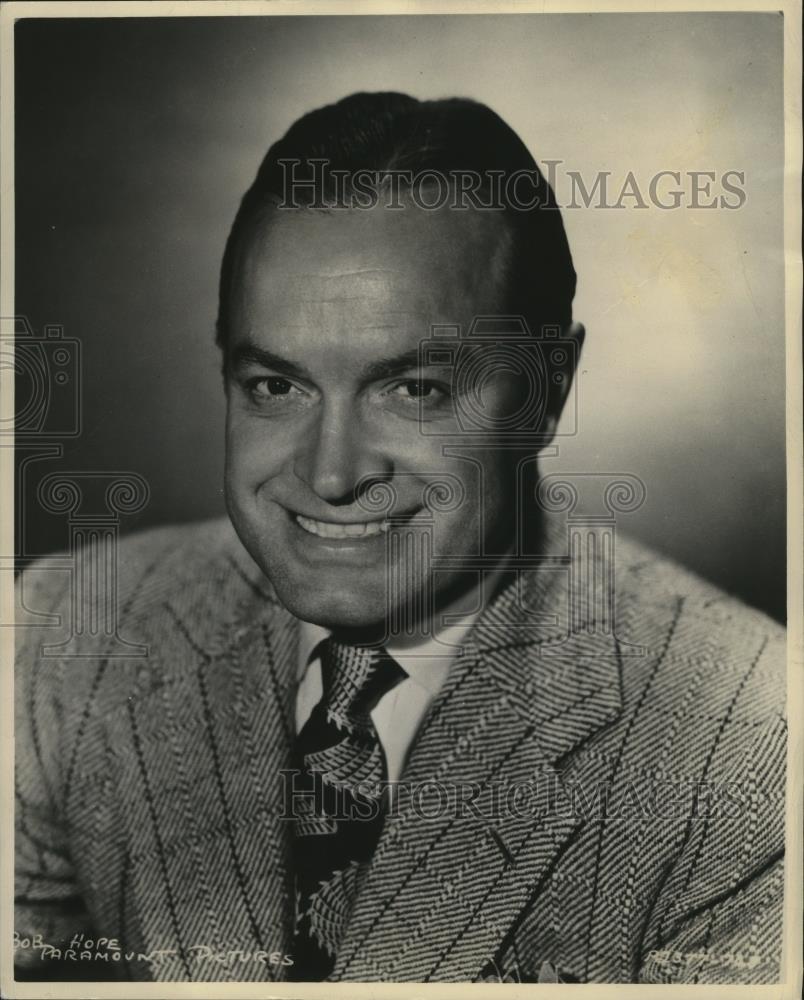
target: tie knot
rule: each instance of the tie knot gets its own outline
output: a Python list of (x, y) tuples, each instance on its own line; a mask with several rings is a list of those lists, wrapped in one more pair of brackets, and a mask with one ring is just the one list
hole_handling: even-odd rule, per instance
[(351, 729), (365, 722), (373, 706), (405, 676), (404, 671), (382, 647), (363, 646), (339, 641), (330, 636), (321, 645), (322, 678), (328, 717), (340, 727)]

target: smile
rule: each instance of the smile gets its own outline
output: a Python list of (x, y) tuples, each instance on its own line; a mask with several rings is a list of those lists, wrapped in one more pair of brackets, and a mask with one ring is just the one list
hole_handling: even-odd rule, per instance
[(354, 539), (374, 537), (388, 531), (388, 521), (361, 522), (348, 524), (340, 524), (312, 519), (297, 514), (295, 520), (303, 529), (311, 534), (324, 538), (335, 539)]

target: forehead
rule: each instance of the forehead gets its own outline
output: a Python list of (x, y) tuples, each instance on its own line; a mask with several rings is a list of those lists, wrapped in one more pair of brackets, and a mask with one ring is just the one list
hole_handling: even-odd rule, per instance
[(359, 330), (396, 330), (424, 336), (430, 323), (468, 324), (476, 314), (505, 312), (505, 273), (510, 251), (509, 230), (498, 214), (469, 211), (427, 211), (412, 206), (394, 210), (384, 208), (328, 212), (270, 209), (253, 221), (243, 240), (233, 276), (232, 299), (232, 336), (268, 331), (314, 330), (317, 336), (359, 339)]

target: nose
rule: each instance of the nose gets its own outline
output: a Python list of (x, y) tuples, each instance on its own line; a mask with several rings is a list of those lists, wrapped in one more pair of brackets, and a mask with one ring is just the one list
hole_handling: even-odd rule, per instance
[(393, 468), (390, 460), (376, 444), (371, 426), (361, 418), (355, 407), (347, 400), (333, 400), (324, 405), (311, 425), (303, 447), (298, 451), (294, 467), (295, 474), (321, 499), (332, 505), (345, 505), (355, 502), (360, 491), (370, 482), (389, 478)]

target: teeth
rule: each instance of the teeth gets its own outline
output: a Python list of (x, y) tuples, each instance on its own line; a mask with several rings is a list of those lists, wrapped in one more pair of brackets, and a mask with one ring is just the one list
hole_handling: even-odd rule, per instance
[(376, 536), (388, 530), (388, 524), (384, 521), (365, 522), (350, 524), (337, 524), (315, 520), (296, 514), (297, 523), (307, 531), (321, 537), (334, 539), (357, 538)]

